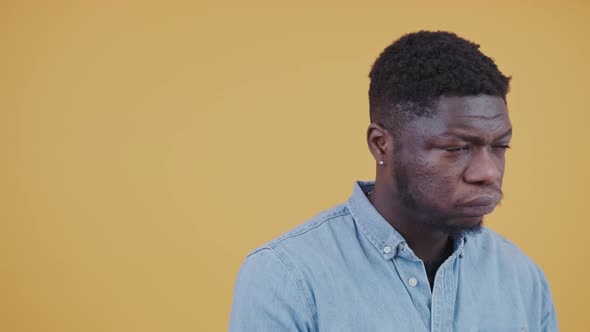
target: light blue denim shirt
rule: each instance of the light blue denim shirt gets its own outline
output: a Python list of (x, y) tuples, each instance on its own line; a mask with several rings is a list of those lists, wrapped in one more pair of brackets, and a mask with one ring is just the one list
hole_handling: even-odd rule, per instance
[(243, 263), (236, 282), (229, 330), (233, 332), (244, 331), (262, 332), (269, 331), (433, 331), (558, 331), (557, 320), (550, 290), (543, 272), (516, 246), (491, 230), (485, 228), (481, 233), (456, 240), (454, 253), (438, 268), (432, 291), (422, 262), (407, 245), (404, 239), (374, 208), (364, 194), (374, 186), (372, 182), (357, 182), (348, 202), (318, 215), (307, 222), (250, 253)]

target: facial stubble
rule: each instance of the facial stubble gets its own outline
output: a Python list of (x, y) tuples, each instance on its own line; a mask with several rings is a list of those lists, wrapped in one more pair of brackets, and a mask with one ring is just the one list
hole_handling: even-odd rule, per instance
[(417, 189), (415, 185), (410, 182), (412, 178), (408, 173), (406, 167), (400, 164), (399, 160), (395, 160), (393, 176), (395, 181), (398, 198), (408, 211), (415, 211), (417, 215), (422, 216), (427, 215), (432, 216), (427, 218), (417, 218), (417, 222), (430, 226), (450, 235), (451, 237), (456, 239), (468, 235), (473, 235), (481, 232), (483, 225), (483, 215), (477, 223), (469, 225), (452, 223), (450, 217), (444, 215), (425, 202), (427, 200), (423, 197), (419, 197)]

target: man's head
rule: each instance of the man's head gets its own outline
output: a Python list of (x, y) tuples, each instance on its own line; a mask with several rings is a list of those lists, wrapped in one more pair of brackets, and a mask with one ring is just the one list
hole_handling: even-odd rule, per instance
[(385, 162), (377, 167), (377, 185), (391, 194), (392, 203), (400, 214), (422, 223), (429, 224), (451, 233), (477, 230), (484, 215), (490, 213), (501, 198), (501, 186), (505, 163), (504, 155), (511, 136), (511, 127), (506, 108), (506, 95), (509, 89), (509, 78), (503, 75), (492, 60), (479, 51), (480, 46), (447, 32), (429, 32), (424, 31), (404, 36), (385, 49), (376, 61), (370, 73), (371, 82), (369, 91), (371, 124), (368, 131), (368, 144), (375, 158)]

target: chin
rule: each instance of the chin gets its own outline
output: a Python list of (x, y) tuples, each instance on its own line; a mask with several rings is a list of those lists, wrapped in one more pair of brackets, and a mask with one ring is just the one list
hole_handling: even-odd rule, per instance
[(462, 218), (453, 222), (448, 222), (440, 225), (441, 230), (445, 232), (454, 237), (461, 237), (467, 235), (471, 235), (480, 233), (483, 227), (483, 216), (475, 217)]
[(465, 217), (457, 218), (455, 222), (454, 220), (451, 224), (451, 225), (455, 225), (458, 227), (468, 227), (466, 228), (473, 227), (484, 224), (483, 223), (483, 216), (474, 216), (472, 217)]

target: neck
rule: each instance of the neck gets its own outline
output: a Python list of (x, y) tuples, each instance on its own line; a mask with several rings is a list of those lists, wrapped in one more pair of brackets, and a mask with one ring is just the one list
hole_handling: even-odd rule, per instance
[(452, 240), (448, 233), (442, 231), (431, 225), (420, 220), (420, 217), (405, 208), (402, 203), (392, 198), (395, 194), (386, 192), (376, 184), (373, 192), (369, 195), (369, 199), (376, 209), (384, 218), (391, 225), (404, 237), (408, 245), (419, 258), (425, 262), (435, 262), (443, 260), (451, 254), (452, 250)]

